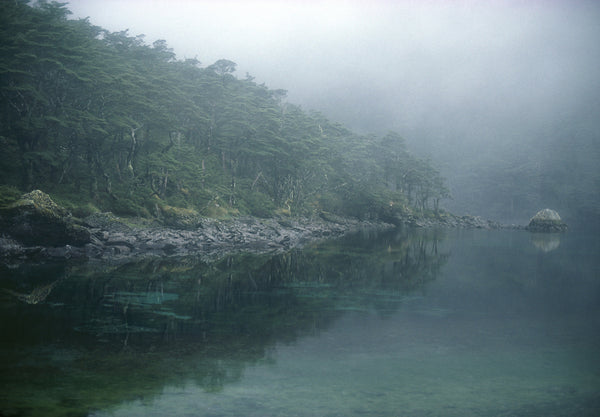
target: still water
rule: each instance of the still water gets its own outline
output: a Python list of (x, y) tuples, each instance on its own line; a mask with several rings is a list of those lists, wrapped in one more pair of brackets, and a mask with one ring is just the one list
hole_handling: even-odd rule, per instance
[(520, 416), (600, 416), (600, 239), (573, 231), (562, 235), (534, 235), (521, 231), (445, 230), (413, 231), (401, 230), (384, 233), (365, 232), (276, 255), (234, 254), (218, 260), (184, 259), (154, 259), (122, 264), (90, 263), (0, 265), (0, 416)]

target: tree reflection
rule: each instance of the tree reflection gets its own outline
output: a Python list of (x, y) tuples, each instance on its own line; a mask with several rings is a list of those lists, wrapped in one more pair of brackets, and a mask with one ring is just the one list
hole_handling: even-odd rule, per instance
[[(42, 404), (31, 405), (31, 390), (42, 390), (67, 398), (85, 398), (85, 401), (44, 404), (48, 415), (103, 408), (136, 398), (151, 398), (161, 392), (164, 386), (191, 383), (213, 393), (241, 377), (246, 366), (265, 360), (276, 343), (290, 343), (303, 336), (320, 332), (348, 310), (374, 311), (384, 315), (396, 311), (407, 297), (435, 278), (449, 255), (438, 253), (437, 242), (441, 238), (435, 231), (419, 232), (398, 230), (381, 234), (364, 232), (336, 240), (317, 243), (279, 255), (233, 254), (211, 263), (194, 258), (156, 258), (120, 265), (97, 264), (27, 267), (6, 270), (1, 282), (6, 298), (2, 302), (0, 330), (5, 337), (2, 343), (2, 383), (8, 388), (2, 395), (2, 402), (24, 414)], [(52, 290), (36, 306), (15, 302), (12, 292), (30, 294), (45, 285)], [(31, 383), (32, 378), (37, 380), (34, 388)]]

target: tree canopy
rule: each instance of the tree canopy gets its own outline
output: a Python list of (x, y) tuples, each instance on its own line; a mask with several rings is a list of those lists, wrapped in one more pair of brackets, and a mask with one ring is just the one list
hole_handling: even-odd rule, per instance
[(358, 135), (318, 113), (308, 112), (286, 101), (286, 92), (255, 83), (249, 74), (245, 79), (235, 78), (236, 63), (225, 58), (205, 67), (196, 59), (178, 60), (164, 39), (147, 46), (142, 36), (131, 36), (127, 31), (111, 32), (91, 24), (88, 20), (69, 20), (66, 3), (39, 1), (32, 7), (24, 0), (0, 3), (0, 173), (3, 187), (26, 191), (41, 187), (80, 214), (96, 210), (111, 211), (123, 215), (160, 216), (173, 207), (211, 216), (237, 212), (266, 217), (276, 213), (305, 215), (324, 211), (364, 218), (382, 218), (398, 212), (437, 210), (439, 199), (449, 197), (446, 185), (436, 169), (409, 153), (402, 138), (393, 132), (383, 137)]

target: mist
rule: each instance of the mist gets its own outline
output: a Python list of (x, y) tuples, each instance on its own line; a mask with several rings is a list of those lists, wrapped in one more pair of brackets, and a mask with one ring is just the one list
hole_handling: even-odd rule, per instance
[(270, 87), (288, 90), (288, 101), (316, 111), (361, 133), (383, 133), (393, 129), (401, 134), (415, 153), (433, 160), (448, 181), (453, 197), (445, 206), (458, 214), (470, 213), (502, 221), (521, 223), (545, 205), (566, 211), (568, 216), (578, 216), (585, 205), (585, 212), (599, 213), (596, 197), (600, 175), (596, 167), (599, 156), (600, 83), (597, 75), (600, 62), (600, 4), (592, 1), (426, 1), (311, 1), (305, 2), (247, 1), (71, 0), (68, 6), (75, 18), (89, 17), (91, 23), (113, 31), (129, 30), (130, 35), (144, 34), (147, 43), (164, 38), (180, 59), (196, 58), (206, 67), (222, 57), (238, 63), (237, 77), (249, 75)]

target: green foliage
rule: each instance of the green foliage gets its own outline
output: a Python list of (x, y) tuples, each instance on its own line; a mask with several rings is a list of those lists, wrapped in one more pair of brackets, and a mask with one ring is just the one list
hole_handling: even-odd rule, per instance
[(289, 215), (312, 214), (321, 210), (364, 218), (390, 217), (390, 208), (412, 204), (423, 212), (448, 194), (440, 175), (429, 163), (415, 159), (406, 149), (403, 139), (393, 132), (382, 138), (358, 135), (316, 113), (308, 113), (284, 100), (287, 92), (256, 84), (250, 76), (238, 80), (234, 75), (236, 64), (224, 58), (203, 69), (197, 59), (179, 61), (163, 39), (146, 46), (142, 36), (131, 37), (126, 31), (112, 33), (90, 24), (87, 20), (67, 20), (68, 10), (60, 3), (42, 1), (32, 8), (24, 2), (2, 2), (0, 9), (0, 142), (2, 149), (0, 172), (4, 184), (26, 189), (39, 188), (60, 196), (66, 206), (82, 214), (104, 209), (131, 216), (161, 216), (161, 207), (193, 211), (202, 215), (222, 217), (245, 213), (266, 218), (278, 212)]
[(0, 208), (9, 206), (9, 205), (18, 200), (23, 193), (15, 187), (7, 185), (0, 185)]
[(150, 215), (149, 211), (145, 208), (137, 204), (133, 201), (129, 199), (122, 198), (114, 201), (110, 206), (111, 211), (118, 215), (129, 216), (149, 217)]

